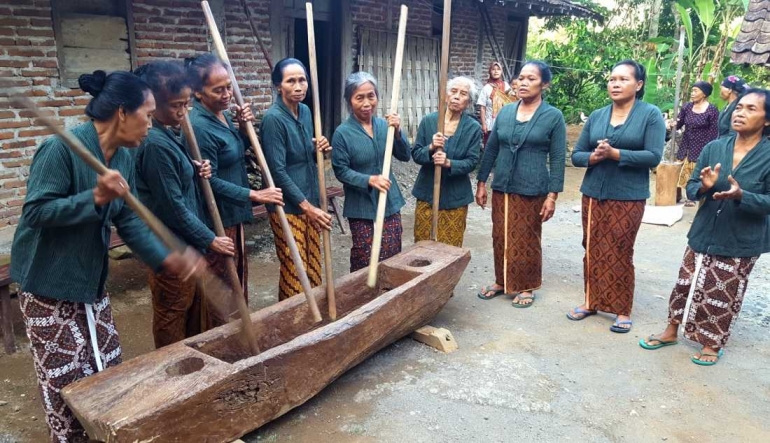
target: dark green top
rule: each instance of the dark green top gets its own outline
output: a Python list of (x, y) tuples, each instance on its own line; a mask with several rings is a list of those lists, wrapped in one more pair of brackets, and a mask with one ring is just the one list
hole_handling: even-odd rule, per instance
[[(439, 205), (439, 209), (453, 209), (467, 205), (475, 200), (469, 174), (476, 168), (480, 155), (480, 147), (482, 136), (480, 124), (470, 115), (463, 113), (454, 134), (445, 142), (445, 150), (447, 158), (451, 160), (451, 167), (442, 169), (441, 180), (441, 191)], [(433, 136), (438, 130), (438, 113), (434, 112), (425, 116), (419, 126), (417, 138), (411, 152), (413, 160), (418, 164), (422, 165), (419, 172), (411, 194), (417, 199), (433, 204), (433, 198), (434, 166), (429, 147), (432, 142)]]
[(561, 111), (543, 101), (527, 124), (523, 123), (526, 128), (518, 144), (514, 139), (514, 133), (517, 126), (522, 124), (515, 121), (520, 102), (502, 107), (498, 115), (486, 146), (478, 176), (478, 182), (486, 182), (494, 166), (494, 178), (491, 189), (502, 192), (531, 196), (544, 195), (550, 192), (559, 192), (563, 191), (566, 148), (566, 125)]
[[(610, 124), (612, 105), (594, 111), (589, 117), (574, 148), (571, 160), (576, 167), (588, 167), (580, 190), (584, 195), (601, 200), (616, 200), (625, 201), (644, 200), (649, 197), (649, 180), (650, 168), (657, 166), (660, 162), (664, 148), (666, 129), (662, 114), (658, 108), (641, 100), (636, 100), (624, 124), (613, 127)], [(620, 161), (607, 159), (592, 166), (588, 164), (590, 155), (601, 139), (608, 139), (611, 146), (620, 150)]]
[(253, 220), (252, 207), (249, 197), (250, 191), (246, 172), (245, 152), (248, 147), (240, 133), (235, 127), (230, 116), (225, 112), (226, 124), (219, 120), (216, 115), (207, 109), (196, 99), (193, 108), (189, 116), (203, 159), (210, 159), (212, 174), (210, 181), (224, 227), (230, 227)]
[(738, 98), (728, 104), (722, 112), (720, 112), (718, 120), (719, 137), (721, 137), (734, 134), (731, 123), (732, 115), (738, 103)]
[[(770, 251), (770, 141), (765, 137), (744, 157), (735, 169), (732, 169), (735, 135), (716, 139), (706, 145), (687, 184), (688, 199), (695, 200), (701, 199), (701, 203), (688, 234), (689, 245), (695, 252), (731, 257), (753, 257)], [(713, 188), (702, 194), (698, 192), (701, 186), (700, 171), (707, 166), (715, 167), (717, 163), (721, 163), (721, 170), (719, 178)], [(730, 186), (728, 179), (729, 174), (733, 176), (743, 191), (742, 200), (713, 200), (713, 193), (729, 190)]]
[[(95, 206), (92, 189), (96, 187), (97, 175), (57, 137), (50, 137), (38, 148), (31, 163), (25, 202), (12, 246), (11, 278), (20, 284), (22, 291), (45, 297), (74, 302), (93, 303), (103, 296), (108, 270), (108, 253), (112, 223), (116, 226), (121, 237), (132, 250), (155, 271), (160, 270), (161, 264), (169, 252), (125, 203), (123, 199), (116, 199), (104, 206)], [(75, 127), (72, 132), (94, 156), (105, 162), (94, 124), (89, 122)], [(109, 167), (120, 172), (134, 192), (135, 167), (132, 157), (125, 148), (119, 148), (111, 159)]]
[[(282, 190), (286, 214), (302, 214), (299, 204), (305, 200), (318, 208), (320, 202), (317, 166), (315, 148), (313, 141), (313, 124), (310, 109), (300, 102), (297, 119), (279, 96), (263, 117), (260, 128), (261, 138), (265, 156), (276, 186)], [(274, 207), (269, 204), (268, 209), (273, 212)]]
[[(368, 185), (369, 176), (382, 174), (388, 128), (387, 122), (382, 118), (374, 117), (372, 122), (374, 138), (370, 136), (354, 116), (350, 116), (346, 121), (336, 128), (332, 141), (332, 164), (336, 178), (343, 184), (345, 199), (343, 215), (348, 218), (375, 220), (379, 191)], [(405, 202), (391, 167), (390, 176), (391, 186), (387, 194), (385, 217), (400, 211)], [(394, 137), (393, 156), (399, 160), (406, 162), (410, 160), (409, 141), (401, 130), (401, 134)]]
[(206, 217), (199, 192), (197, 170), (181, 138), (158, 122), (153, 120), (153, 126), (143, 144), (137, 150), (136, 157), (137, 177), (136, 186), (140, 200), (177, 235), (201, 251), (205, 251), (214, 240), (215, 234), (203, 223)]

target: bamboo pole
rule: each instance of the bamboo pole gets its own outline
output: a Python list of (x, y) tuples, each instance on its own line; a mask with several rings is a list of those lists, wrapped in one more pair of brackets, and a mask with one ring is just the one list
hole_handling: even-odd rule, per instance
[[(682, 82), (683, 59), (685, 46), (685, 30), (683, 25), (680, 29), (680, 36), (677, 60), (676, 83), (674, 105), (672, 118), (676, 121), (677, 120), (681, 101), (680, 99)], [(677, 146), (676, 138), (675, 134), (672, 134), (671, 141), (671, 147), (666, 160), (670, 161), (674, 159), (676, 154)]]
[(273, 64), (268, 54), (264, 44), (252, 19), (251, 13), (249, 8), (245, 0), (241, 0), (241, 4), (243, 8), (252, 31), (257, 41), (259, 47), (266, 61), (268, 66), (271, 71), (273, 70)]
[[(451, 6), (452, 0), (444, 0), (442, 40), (439, 83), (438, 132), (444, 135), (445, 125), (445, 117), (447, 106), (446, 87), (447, 89), (449, 56), (451, 29)], [(434, 165), (434, 172), (432, 218), (431, 237), (433, 241), (438, 241), (438, 225), (439, 207), (441, 191), (442, 165)], [(437, 152), (442, 148), (437, 148)]]
[[(306, 3), (308, 38), (308, 45), (314, 117), (314, 131), (317, 142), (323, 135), (321, 121), (319, 84), (317, 69), (317, 58), (315, 41), (313, 9), (312, 3)], [(332, 255), (330, 233), (327, 229), (322, 229), (323, 244), (324, 264), (328, 310), (330, 319), (335, 321), (337, 317), (334, 284), (334, 277), (332, 265)], [(325, 179), (325, 157), (323, 152), (316, 148), (316, 159), (319, 185), (320, 209), (326, 213), (328, 208)]]
[[(34, 118), (38, 119), (42, 124), (50, 129), (63, 140), (66, 145), (92, 169), (99, 175), (103, 175), (110, 170), (102, 163), (73, 135), (39, 112), (37, 106), (28, 99), (21, 97), (17, 97), (12, 100), (17, 106), (31, 112)], [(138, 199), (133, 193), (129, 192), (123, 197), (125, 202), (162, 242), (170, 250), (183, 253), (187, 246), (178, 238), (143, 204)]]
[[(235, 262), (235, 257), (231, 258), (226, 258), (228, 276), (232, 284), (232, 296), (235, 298), (236, 304), (242, 324), (241, 330), (245, 340), (254, 356), (260, 353), (256, 337), (251, 323), (250, 312), (246, 303), (242, 284), (238, 275)], [(211, 185), (208, 179), (199, 177), (199, 181), (206, 204), (214, 225), (214, 229), (216, 236), (222, 237), (226, 236), (225, 231), (216, 202)], [(193, 160), (203, 163), (203, 161), (191, 123), (188, 118), (189, 114), (186, 114), (181, 126), (187, 142), (187, 148)]]
[[(372, 249), (370, 259), (369, 270), (367, 284), (370, 288), (376, 287), (377, 281), (377, 274), (383, 229), (384, 221), (384, 216), (387, 199), (387, 192), (380, 190), (374, 228)], [(405, 5), (401, 5), (395, 61), (393, 85), (389, 114), (397, 114), (400, 89), (401, 74), (403, 54), (404, 50), (406, 26), (408, 9)], [(382, 174), (385, 178), (390, 177), (390, 171), (393, 147), (395, 136), (395, 127), (389, 126), (388, 128)]]
[[(291, 228), (282, 206), (276, 205), (275, 209), (280, 221), (285, 241), (289, 247), (291, 256), (297, 272), (298, 278), (302, 286), (312, 315), (315, 322), (321, 322), (322, 318), (316, 302), (311, 293), (311, 288), (304, 265), (296, 245)], [(217, 54), (221, 60), (225, 62), (232, 84), (233, 94), (238, 105), (242, 107), (245, 103), (232, 68), (223, 42), (208, 2), (204, 0), (201, 3)], [(253, 125), (249, 124), (246, 127), (248, 137), (269, 188), (275, 186), (273, 179), (268, 167)]]

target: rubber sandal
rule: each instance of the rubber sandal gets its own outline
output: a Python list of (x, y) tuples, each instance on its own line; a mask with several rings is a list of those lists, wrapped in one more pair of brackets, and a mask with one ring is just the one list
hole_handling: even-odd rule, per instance
[[(616, 319), (613, 325), (610, 327), (610, 331), (617, 333), (627, 333), (631, 330), (633, 323), (634, 322), (630, 320), (626, 321), (619, 321)], [(630, 326), (627, 328), (622, 327), (619, 325), (624, 325), (626, 324)]]
[[(719, 360), (723, 355), (724, 353), (723, 349), (720, 349), (717, 354), (702, 352), (701, 350), (698, 354), (698, 357), (695, 356), (691, 357), (691, 361), (697, 365), (702, 366), (713, 366), (717, 364)], [(704, 356), (709, 357), (716, 357), (716, 361), (704, 361), (699, 359)]]
[[(481, 291), (477, 295), (480, 299), (485, 300), (490, 300), (496, 297), (504, 294), (504, 289), (493, 290), (488, 285), (487, 287), (483, 287)], [(492, 293), (490, 296), (486, 294)]]
[(569, 320), (576, 321), (581, 321), (590, 316), (598, 314), (596, 310), (585, 310), (577, 307), (572, 310), (577, 314), (581, 316), (573, 316), (571, 312), (568, 312), (566, 315)]
[[(514, 301), (512, 302), (512, 306), (516, 308), (528, 308), (532, 306), (533, 305), (536, 298), (536, 295), (533, 293), (531, 296), (517, 295), (519, 302)], [(531, 302), (527, 303), (522, 303), (520, 302), (524, 300), (531, 300)]]
[[(655, 350), (659, 349), (663, 347), (670, 346), (678, 344), (678, 340), (668, 341), (664, 341), (654, 337), (654, 335), (650, 335), (647, 339), (640, 339), (639, 344), (642, 348), (649, 350)], [(657, 341), (657, 344), (649, 344), (648, 341)]]

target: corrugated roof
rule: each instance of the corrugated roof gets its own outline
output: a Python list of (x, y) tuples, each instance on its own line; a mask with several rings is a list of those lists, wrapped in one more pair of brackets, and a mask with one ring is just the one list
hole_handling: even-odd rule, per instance
[(739, 33), (732, 47), (732, 52), (731, 61), (735, 63), (744, 63), (770, 66), (770, 0), (751, 0)]
[[(553, 16), (566, 15), (587, 18), (603, 21), (603, 17), (598, 13), (590, 9), (567, 0), (504, 0), (509, 4), (513, 4), (514, 8), (523, 12), (538, 16)], [(481, 1), (494, 1), (492, 0), (478, 0)]]

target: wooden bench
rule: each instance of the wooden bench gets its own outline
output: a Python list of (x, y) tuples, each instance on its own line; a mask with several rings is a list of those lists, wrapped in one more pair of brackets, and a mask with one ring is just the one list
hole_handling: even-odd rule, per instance
[[(13, 330), (13, 321), (11, 309), (11, 298), (10, 285), (12, 281), (10, 277), (10, 263), (0, 266), (0, 329), (2, 329), (5, 352), (10, 355), (15, 352), (16, 348)], [(327, 190), (327, 198), (329, 202), (330, 210), (336, 216), (341, 232), (346, 234), (341, 212), (337, 198), (344, 196), (344, 192), (342, 188), (336, 187), (329, 187)], [(109, 250), (126, 245), (120, 237), (117, 232), (113, 231), (110, 239)], [(268, 214), (265, 205), (258, 205), (253, 208), (253, 215), (255, 219), (267, 218)]]

